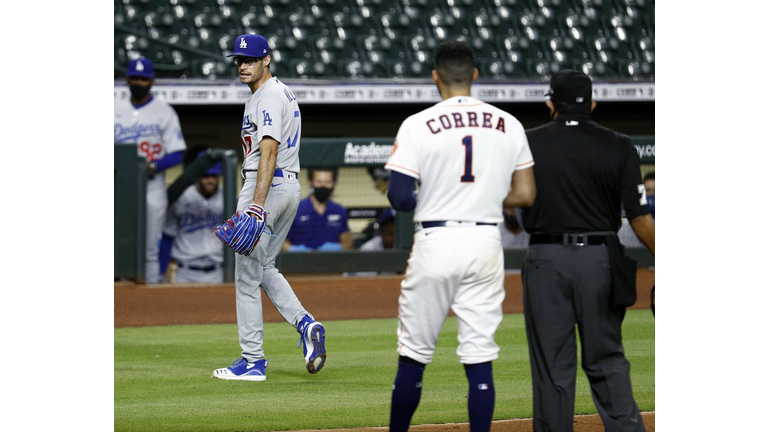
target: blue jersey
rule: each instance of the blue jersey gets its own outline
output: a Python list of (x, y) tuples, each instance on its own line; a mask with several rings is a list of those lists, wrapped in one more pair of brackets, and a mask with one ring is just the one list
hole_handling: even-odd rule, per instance
[(321, 215), (316, 212), (309, 197), (300, 202), (298, 208), (293, 224), (288, 234), (287, 239), (294, 245), (302, 245), (315, 249), (327, 242), (338, 243), (340, 234), (350, 231), (347, 222), (347, 212), (344, 207), (330, 200), (328, 201), (325, 213)]

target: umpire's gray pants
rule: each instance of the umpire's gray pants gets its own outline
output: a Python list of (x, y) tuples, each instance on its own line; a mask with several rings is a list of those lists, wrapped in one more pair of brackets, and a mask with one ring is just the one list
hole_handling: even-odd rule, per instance
[[(310, 315), (303, 307), (286, 280), (275, 267), (275, 260), (289, 231), (295, 217), (301, 196), (301, 189), (295, 174), (284, 172), (284, 177), (275, 177), (266, 199), (265, 208), (267, 212), (267, 226), (251, 256), (236, 254), (235, 267), (236, 302), (239, 339), (242, 350), (242, 357), (252, 363), (264, 357), (263, 342), (263, 317), (260, 285), (283, 318), (296, 328), (304, 315)], [(251, 203), (256, 185), (256, 178), (245, 179), (238, 201), (238, 210)]]
[(630, 365), (624, 354), (621, 332), (625, 309), (616, 310), (611, 307), (610, 290), (611, 279), (607, 246), (570, 246), (542, 244), (530, 246), (522, 271), (524, 291), (524, 310), (533, 382), (533, 423), (535, 432), (572, 432), (574, 411), (577, 359), (575, 329), (577, 324), (582, 348), (582, 367), (589, 380), (594, 401), (607, 432), (632, 432), (645, 431), (642, 418), (633, 397), (630, 379)]

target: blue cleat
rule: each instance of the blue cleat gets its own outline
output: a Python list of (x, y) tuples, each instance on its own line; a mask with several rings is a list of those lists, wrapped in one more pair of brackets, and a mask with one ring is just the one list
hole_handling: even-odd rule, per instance
[(226, 368), (216, 369), (213, 373), (213, 377), (221, 379), (230, 380), (261, 381), (266, 381), (266, 376), (265, 371), (268, 364), (267, 359), (261, 359), (254, 363), (250, 363), (245, 359), (241, 357), (232, 363), (232, 365)]
[(324, 365), (326, 357), (325, 340), (325, 331), (323, 325), (307, 315), (302, 320), (298, 328), (298, 332), (302, 335), (297, 347), (304, 345), (303, 349), (305, 358), (306, 366), (309, 373), (314, 374), (319, 372)]

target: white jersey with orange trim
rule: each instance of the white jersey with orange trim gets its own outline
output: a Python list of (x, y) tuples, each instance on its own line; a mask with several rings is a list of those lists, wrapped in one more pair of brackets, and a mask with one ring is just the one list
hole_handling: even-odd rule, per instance
[(300, 170), (299, 163), (299, 154), (301, 131), (301, 117), (298, 104), (292, 90), (274, 76), (263, 84), (250, 98), (246, 103), (241, 132), (241, 137), (244, 154), (243, 169), (248, 170), (258, 170), (260, 158), (260, 149), (259, 144), (266, 135), (279, 142), (275, 168), (291, 171), (297, 174)]
[(394, 150), (384, 168), (416, 178), (419, 184), (414, 222), (437, 221), (464, 221), (498, 223), (503, 221), (502, 204), (510, 189), (513, 171), (532, 167), (534, 163), (523, 126), (513, 115), (472, 97), (460, 96), (447, 99), (406, 119), (397, 133)]

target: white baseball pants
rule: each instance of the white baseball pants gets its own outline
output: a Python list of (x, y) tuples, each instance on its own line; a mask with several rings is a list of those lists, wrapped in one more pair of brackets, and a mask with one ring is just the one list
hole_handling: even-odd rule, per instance
[(498, 359), (500, 349), (493, 339), (502, 319), (502, 302), (505, 296), (503, 284), (504, 276), (504, 258), (498, 226), (467, 226), (462, 227), (438, 227), (419, 230), (415, 235), (414, 242), (405, 277), (401, 284), (401, 294), (399, 299), (398, 354), (425, 364), (431, 363), (440, 330), (451, 309), (456, 314), (458, 321), (458, 347), (456, 352), (462, 364), (475, 364)]

